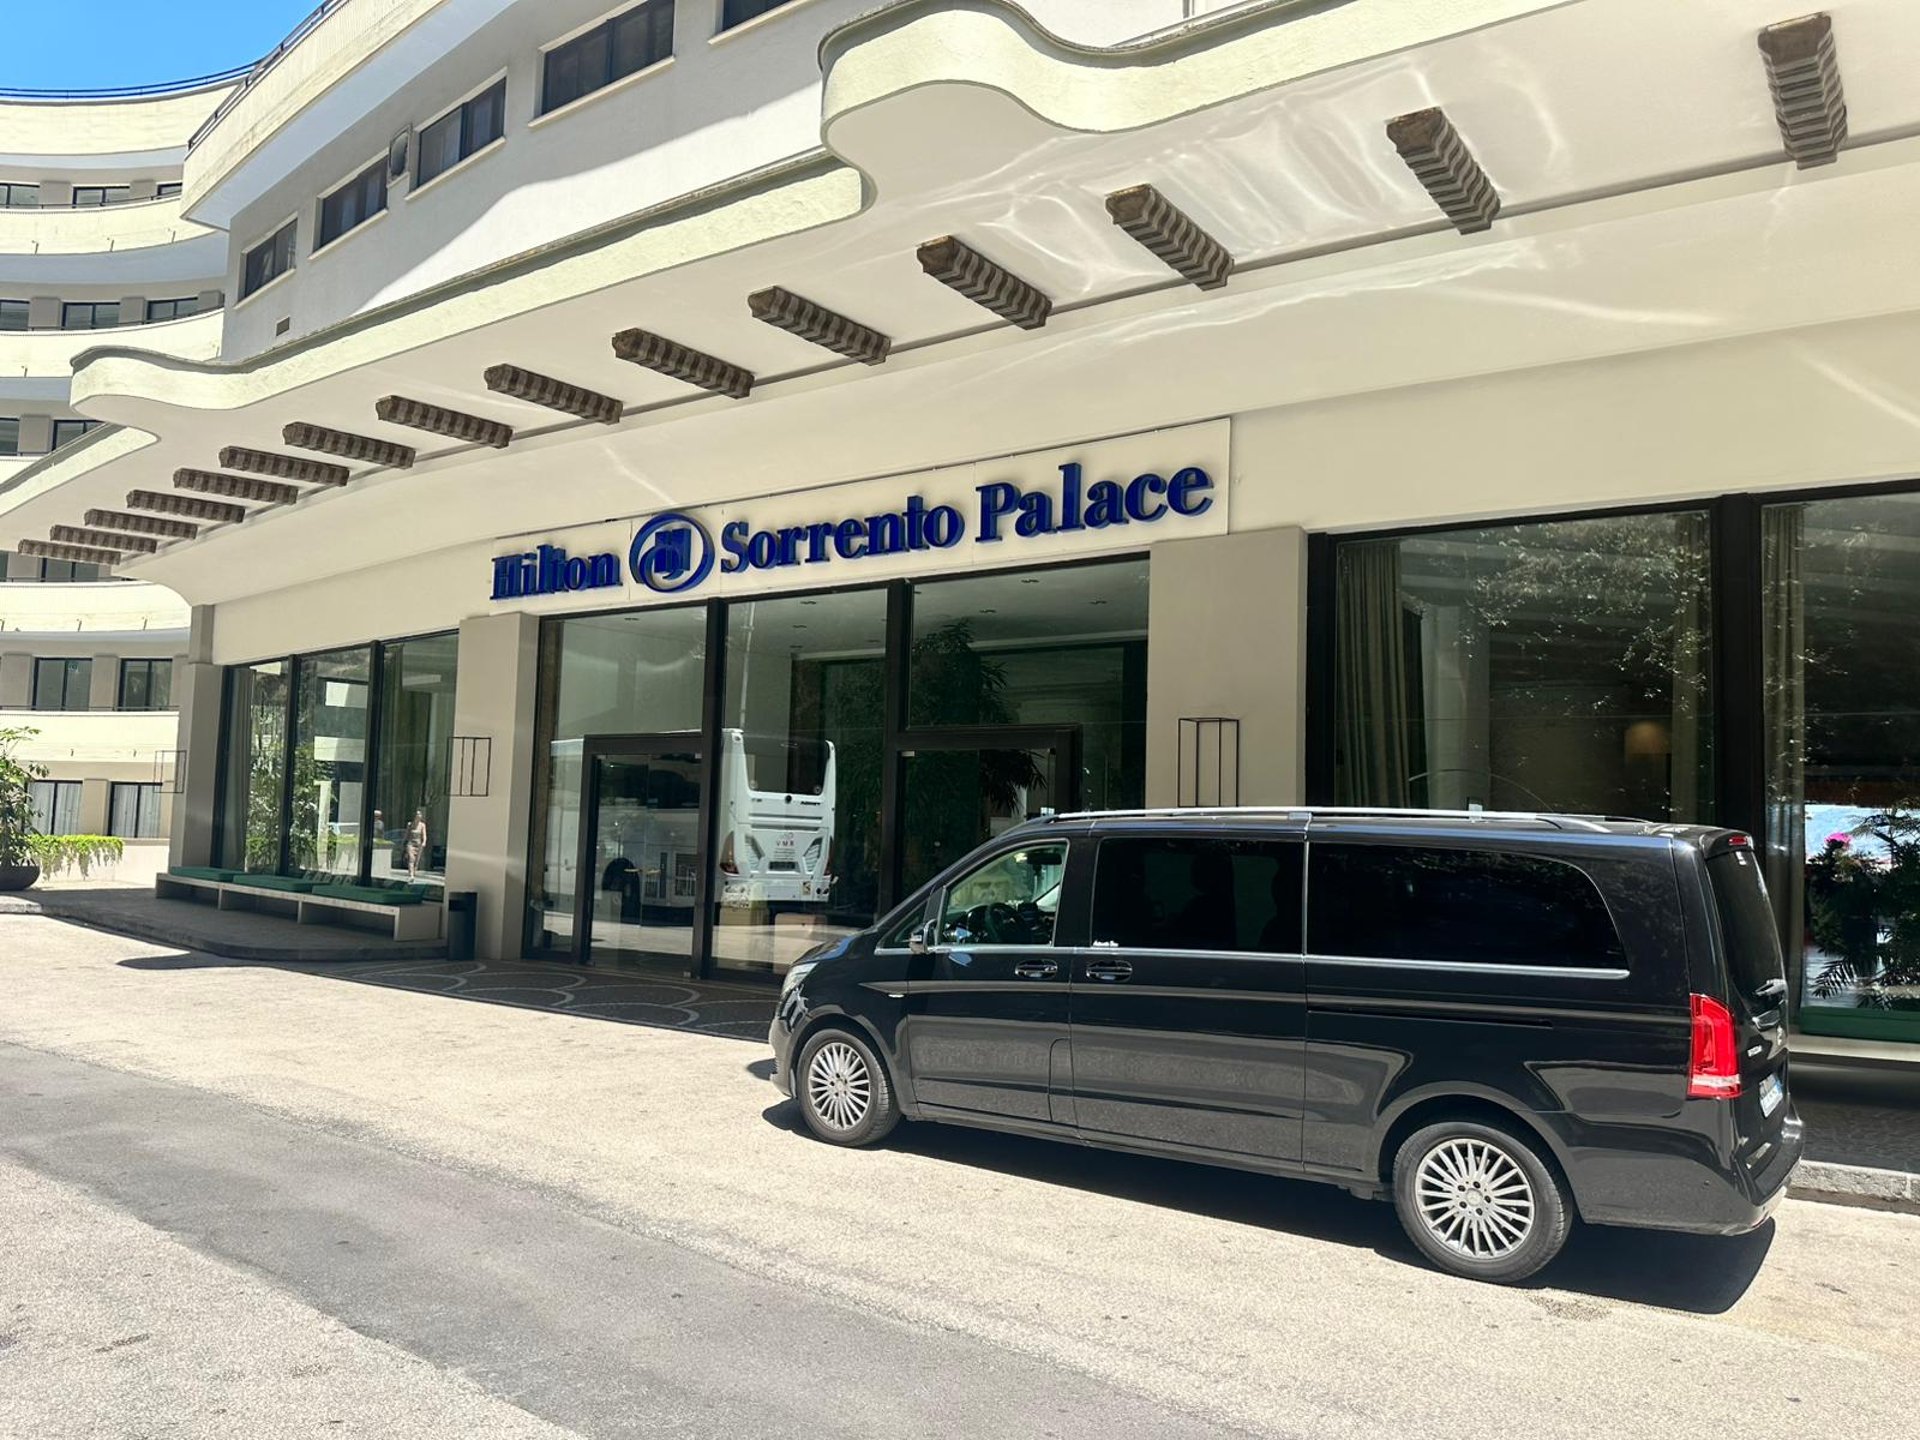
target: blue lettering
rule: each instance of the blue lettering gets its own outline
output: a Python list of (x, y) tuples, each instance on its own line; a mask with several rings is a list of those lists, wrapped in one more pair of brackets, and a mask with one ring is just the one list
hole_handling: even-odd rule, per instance
[(999, 522), (1018, 507), (1021, 492), (1012, 483), (997, 482), (976, 488), (980, 498), (980, 525), (978, 538), (981, 543), (997, 542), (1003, 538), (999, 532)]
[(901, 515), (893, 513), (869, 517), (865, 522), (868, 541), (866, 554), (878, 556), (897, 553), (905, 548), (904, 522)]
[(588, 588), (604, 588), (620, 585), (619, 563), (616, 555), (609, 553), (602, 553), (591, 557), (589, 577), (587, 581)]
[(1061, 520), (1058, 529), (1063, 532), (1077, 531), (1085, 527), (1081, 515), (1082, 487), (1082, 466), (1077, 462), (1070, 462), (1060, 467), (1062, 479)]
[(517, 598), (521, 595), (520, 570), (522, 555), (496, 557), (493, 562), (494, 574), (491, 598), (496, 601), (504, 599)]
[(1157, 474), (1148, 473), (1137, 476), (1127, 487), (1125, 498), (1126, 511), (1131, 520), (1145, 522), (1155, 520), (1165, 513), (1166, 502), (1151, 498), (1164, 495), (1168, 490), (1167, 482)]
[(1054, 529), (1051, 497), (1043, 492), (1033, 492), (1022, 496), (1020, 503), (1021, 514), (1016, 524), (1016, 533), (1023, 537), (1052, 533)]
[(1093, 530), (1127, 522), (1124, 491), (1115, 481), (1099, 481), (1088, 489), (1088, 506), (1085, 519), (1086, 526)]
[[(859, 558), (866, 553), (864, 546), (864, 521), (857, 518), (848, 518), (838, 523), (835, 533), (835, 551), (842, 558), (848, 559)], [(860, 548), (854, 548), (855, 541), (861, 542)]]
[(806, 563), (821, 563), (829, 561), (828, 544), (834, 528), (831, 523), (819, 522), (807, 526), (808, 549)]
[(932, 545), (939, 548), (949, 548), (958, 544), (965, 536), (965, 522), (959, 511), (950, 505), (941, 505), (926, 513), (923, 529), (926, 539)]
[(778, 540), (772, 533), (767, 531), (760, 531), (753, 535), (747, 546), (747, 557), (749, 564), (758, 569), (773, 569), (778, 563)]
[(1204, 513), (1213, 503), (1212, 497), (1205, 493), (1212, 488), (1213, 482), (1207, 473), (1199, 467), (1188, 467), (1176, 473), (1168, 484), (1167, 493), (1169, 506), (1178, 515), (1190, 517)]
[(721, 545), (729, 557), (722, 562), (721, 571), (729, 574), (741, 572), (749, 566), (747, 537), (750, 527), (747, 521), (737, 520), (728, 523), (723, 529), (721, 535)]
[(590, 566), (584, 557), (571, 557), (564, 562), (564, 589), (571, 591), (588, 588), (590, 583)]

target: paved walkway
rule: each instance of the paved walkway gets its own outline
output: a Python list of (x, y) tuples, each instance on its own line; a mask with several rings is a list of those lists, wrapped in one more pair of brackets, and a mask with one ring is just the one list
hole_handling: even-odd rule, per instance
[(105, 885), (94, 887), (37, 888), (23, 895), (0, 896), (0, 913), (42, 913), (111, 932), (241, 959), (302, 961), (433, 959), (446, 955), (444, 940), (398, 942), (370, 931), (334, 925), (297, 925), (286, 917), (241, 910), (220, 911), (210, 904), (156, 897), (150, 889)]

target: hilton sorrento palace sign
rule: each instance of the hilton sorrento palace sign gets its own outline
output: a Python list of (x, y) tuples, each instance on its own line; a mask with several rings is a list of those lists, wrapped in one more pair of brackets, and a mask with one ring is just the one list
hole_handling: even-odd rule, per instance
[(746, 592), (991, 566), (1026, 564), (1144, 548), (1159, 539), (1226, 532), (1228, 423), (1224, 420), (1042, 452), (717, 506), (673, 511), (531, 539), (492, 560), (490, 598), (496, 602), (580, 598), (604, 607), (617, 591), (632, 591), (632, 598)]

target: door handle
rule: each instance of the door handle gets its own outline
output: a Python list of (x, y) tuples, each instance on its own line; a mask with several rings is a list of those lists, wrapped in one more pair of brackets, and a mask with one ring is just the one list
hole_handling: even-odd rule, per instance
[(1133, 972), (1133, 968), (1130, 962), (1123, 959), (1102, 959), (1091, 961), (1087, 964), (1085, 972), (1088, 979), (1112, 983), (1122, 982), (1130, 978)]
[(1058, 973), (1058, 964), (1050, 961), (1028, 961), (1015, 963), (1012, 971), (1018, 978), (1037, 980), (1050, 978)]

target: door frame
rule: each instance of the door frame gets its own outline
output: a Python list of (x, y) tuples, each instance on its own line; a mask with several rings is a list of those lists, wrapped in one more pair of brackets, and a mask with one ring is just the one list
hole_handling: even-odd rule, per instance
[[(1060, 756), (1066, 778), (1064, 786), (1057, 783), (1054, 809), (1062, 814), (1080, 807), (1082, 728), (1075, 722), (1055, 725), (1021, 724), (926, 727), (900, 730), (888, 735), (887, 774), (894, 779), (889, 797), (890, 809), (905, 805), (905, 761), (920, 751), (962, 751), (986, 749), (1051, 750)], [(891, 844), (884, 844), (884, 887), (891, 898), (886, 909), (906, 895), (902, 880), (905, 848), (896, 833)]]
[(591, 855), (597, 841), (600, 806), (597, 765), (603, 759), (651, 760), (665, 754), (697, 754), (702, 787), (696, 827), (696, 869), (694, 907), (689, 956), (683, 972), (689, 979), (701, 976), (710, 920), (711, 875), (710, 850), (713, 818), (712, 789), (715, 783), (715, 758), (702, 731), (688, 731), (590, 735), (583, 738), (581, 757), (581, 815), (577, 849), (571, 963), (584, 966), (589, 963), (594, 898), (597, 892)]

